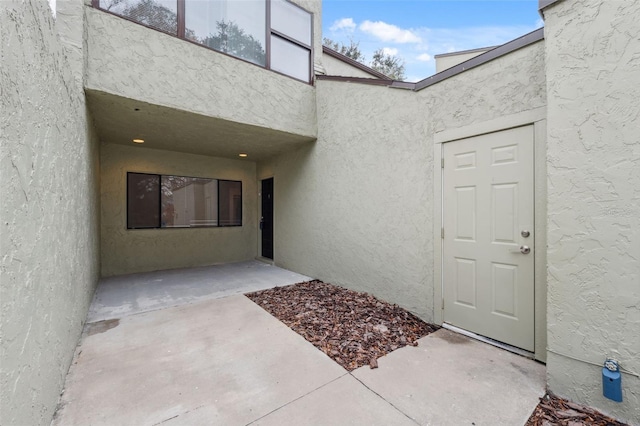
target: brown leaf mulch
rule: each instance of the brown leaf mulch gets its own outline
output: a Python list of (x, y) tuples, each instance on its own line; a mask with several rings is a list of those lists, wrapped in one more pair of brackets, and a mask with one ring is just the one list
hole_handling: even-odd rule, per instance
[(586, 425), (593, 426), (628, 426), (612, 418), (606, 416), (590, 408), (579, 405), (553, 395), (548, 394), (540, 398), (540, 402), (527, 422), (525, 426), (582, 426)]
[(291, 328), (346, 369), (350, 371), (365, 365), (377, 369), (377, 359), (401, 347), (408, 345), (417, 346), (417, 340), (437, 330), (440, 327), (426, 323), (402, 308), (379, 300), (369, 294), (352, 291), (316, 280), (246, 294), (250, 299)]

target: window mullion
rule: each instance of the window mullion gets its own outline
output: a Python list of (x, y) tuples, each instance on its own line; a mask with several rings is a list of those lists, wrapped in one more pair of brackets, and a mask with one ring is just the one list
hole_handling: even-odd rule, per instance
[(265, 61), (265, 65), (266, 69), (271, 69), (271, 31), (272, 33), (271, 26), (271, 0), (265, 0), (266, 10), (266, 23), (265, 28), (266, 32), (265, 45), (265, 52), (266, 56)]
[(177, 37), (184, 39), (185, 37), (185, 0), (177, 0)]

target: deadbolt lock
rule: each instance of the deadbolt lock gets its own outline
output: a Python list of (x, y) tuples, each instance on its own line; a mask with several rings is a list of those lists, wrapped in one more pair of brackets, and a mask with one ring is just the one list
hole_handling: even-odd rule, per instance
[(530, 236), (530, 232), (528, 230), (525, 230), (521, 231), (521, 236), (525, 238), (529, 237)]

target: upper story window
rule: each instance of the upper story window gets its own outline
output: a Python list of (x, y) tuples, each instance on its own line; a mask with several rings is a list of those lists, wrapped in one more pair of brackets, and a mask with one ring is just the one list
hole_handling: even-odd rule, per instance
[(208, 47), (224, 53), (309, 83), (312, 76), (312, 14), (287, 0), (93, 0), (94, 7), (113, 13), (144, 25)]

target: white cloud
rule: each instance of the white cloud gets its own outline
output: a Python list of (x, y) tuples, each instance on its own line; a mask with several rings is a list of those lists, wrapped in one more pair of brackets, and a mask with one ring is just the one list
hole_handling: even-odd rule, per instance
[(401, 44), (406, 43), (418, 43), (422, 40), (412, 31), (400, 28), (394, 25), (379, 21), (374, 22), (367, 20), (360, 24), (359, 29), (364, 32), (372, 35), (382, 41), (387, 42), (392, 42)]
[(398, 55), (398, 51), (399, 52), (397, 48), (391, 48), (385, 47), (382, 49), (383, 53), (384, 54), (390, 56), (394, 56)]
[(343, 19), (336, 20), (330, 28), (331, 31), (335, 31), (342, 30), (352, 31), (356, 29), (356, 25), (352, 18), (341, 18)]
[(431, 60), (432, 58), (432, 56), (427, 53), (424, 53), (419, 55), (415, 58), (419, 61), (423, 62), (427, 62)]

